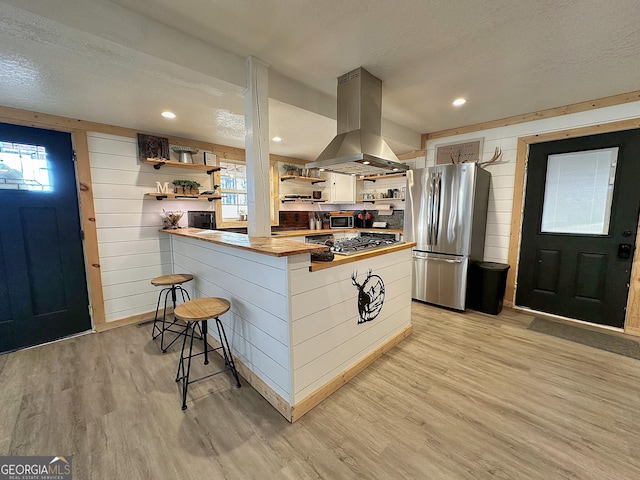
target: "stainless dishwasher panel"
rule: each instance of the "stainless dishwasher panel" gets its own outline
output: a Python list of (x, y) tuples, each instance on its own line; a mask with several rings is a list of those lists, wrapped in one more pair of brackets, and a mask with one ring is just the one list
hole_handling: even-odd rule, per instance
[(468, 261), (468, 257), (445, 255), (413, 251), (413, 268), (412, 297), (422, 301), (463, 311), (465, 307)]

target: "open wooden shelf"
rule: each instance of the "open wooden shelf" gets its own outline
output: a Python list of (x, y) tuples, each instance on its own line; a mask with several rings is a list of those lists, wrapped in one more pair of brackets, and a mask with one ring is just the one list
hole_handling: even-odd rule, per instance
[(406, 177), (406, 172), (398, 172), (400, 173), (395, 173), (379, 175), (373, 175), (365, 176), (361, 178), (359, 178), (359, 180), (376, 182), (374, 181), (381, 179), (393, 178)]
[(206, 173), (211, 174), (221, 169), (221, 167), (208, 165), (198, 164), (183, 163), (169, 160), (152, 158), (148, 158), (142, 163), (152, 165), (154, 169), (159, 169), (163, 166), (180, 168), (201, 171), (206, 171)]
[(327, 180), (322, 178), (308, 177), (296, 176), (290, 175), (280, 176), (280, 181), (293, 180), (312, 183), (312, 185), (317, 183), (321, 183), (326, 181)]
[(326, 202), (326, 200), (312, 199), (296, 199), (292, 198), (290, 199), (281, 199), (281, 203), (312, 203), (310, 204), (317, 203), (321, 203)]
[(388, 202), (399, 201), (403, 202), (406, 200), (403, 198), (384, 198), (382, 199), (361, 199), (360, 202), (365, 203)]
[(209, 201), (217, 200), (223, 197), (220, 195), (200, 195), (202, 194), (194, 195), (181, 194), (169, 193), (146, 193), (145, 196), (155, 197), (157, 200), (170, 199), (205, 199)]

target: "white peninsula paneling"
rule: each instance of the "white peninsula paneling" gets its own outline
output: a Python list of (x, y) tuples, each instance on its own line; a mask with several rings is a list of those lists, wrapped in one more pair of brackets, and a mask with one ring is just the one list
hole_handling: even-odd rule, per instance
[[(207, 173), (198, 173), (166, 167), (159, 170), (139, 162), (137, 156), (137, 140), (133, 138), (90, 132), (88, 140), (100, 261), (102, 276), (106, 318), (108, 322), (155, 310), (157, 301), (158, 289), (150, 284), (151, 277), (172, 273), (171, 255), (169, 239), (158, 231), (162, 227), (161, 210), (212, 210), (212, 204), (206, 201), (176, 200), (157, 201), (152, 197), (145, 197), (145, 193), (155, 192), (155, 181), (171, 183), (175, 178), (196, 180), (208, 188), (211, 181)], [(186, 225), (186, 212), (180, 225)]]
[[(231, 304), (231, 310), (220, 317), (234, 355), (287, 402), (291, 401), (291, 376), (290, 369), (287, 279), (287, 257), (273, 257), (192, 239), (171, 235), (174, 263), (176, 270), (195, 275), (192, 284), (194, 298), (219, 297), (227, 299)], [(212, 322), (209, 326), (209, 333), (218, 338)]]
[[(310, 273), (307, 268), (290, 268), (292, 338), (294, 391), (294, 404), (301, 401), (369, 354), (386, 340), (410, 326), (411, 282), (411, 250), (407, 249)], [(365, 281), (368, 269), (372, 269), (372, 274), (380, 276), (384, 282), (385, 298), (381, 313), (372, 321), (358, 324), (358, 289), (352, 282), (352, 276), (357, 270), (357, 281), (360, 285)]]

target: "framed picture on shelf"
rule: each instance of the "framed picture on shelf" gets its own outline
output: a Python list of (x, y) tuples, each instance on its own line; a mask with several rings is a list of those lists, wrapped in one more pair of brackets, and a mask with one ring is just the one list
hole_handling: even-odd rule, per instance
[(461, 142), (457, 142), (438, 145), (435, 146), (435, 165), (441, 165), (454, 163), (472, 163), (478, 161), (482, 152), (484, 139), (483, 137)]
[(211, 152), (203, 151), (203, 161), (204, 165), (213, 166), (217, 166), (217, 155)]
[(169, 143), (168, 138), (144, 134), (137, 134), (138, 148), (138, 155), (141, 162), (148, 158), (170, 160)]

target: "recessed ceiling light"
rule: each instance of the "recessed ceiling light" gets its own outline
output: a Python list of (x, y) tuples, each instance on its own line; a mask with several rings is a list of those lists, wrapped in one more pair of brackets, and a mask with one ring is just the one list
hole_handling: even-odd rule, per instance
[(392, 171), (396, 171), (400, 170), (396, 167), (392, 169), (394, 170)]
[(282, 138), (278, 136), (275, 136), (271, 139), (275, 142), (279, 142), (282, 141)]
[(371, 163), (368, 161), (363, 161), (362, 163), (365, 165), (369, 165)]
[(460, 106), (466, 103), (466, 99), (462, 98), (457, 98), (459, 99), (456, 99), (452, 102), (454, 106)]
[(321, 172), (324, 172), (326, 170), (323, 168), (319, 168), (320, 173)]
[(167, 111), (163, 111), (161, 115), (166, 118), (172, 119), (177, 117), (176, 116), (173, 112)]

